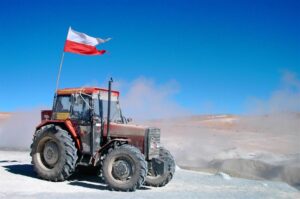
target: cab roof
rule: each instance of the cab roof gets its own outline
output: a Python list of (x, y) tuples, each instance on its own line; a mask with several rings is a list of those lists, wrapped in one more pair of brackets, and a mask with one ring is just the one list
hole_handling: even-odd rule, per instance
[[(57, 95), (69, 95), (81, 92), (82, 93), (88, 94), (92, 94), (102, 92), (108, 92), (108, 89), (101, 88), (97, 87), (81, 87), (79, 88), (70, 88), (58, 89), (57, 91)], [(119, 96), (119, 91), (113, 91), (112, 89), (112, 94)]]

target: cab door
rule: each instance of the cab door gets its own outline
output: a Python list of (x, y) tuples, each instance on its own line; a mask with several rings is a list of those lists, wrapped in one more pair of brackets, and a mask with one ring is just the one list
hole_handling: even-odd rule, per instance
[(92, 97), (92, 104), (93, 108), (92, 117), (92, 132), (93, 142), (92, 149), (93, 153), (97, 152), (101, 147), (102, 136), (103, 130), (103, 120), (101, 115), (102, 111), (102, 105), (98, 94), (93, 94)]
[(91, 112), (92, 108), (91, 97), (87, 95), (79, 94), (74, 94), (76, 95), (72, 95), (73, 101), (72, 99), (71, 113), (70, 118), (72, 122), (76, 127), (82, 143), (83, 154), (92, 154), (93, 152), (92, 148), (93, 143), (92, 136), (92, 129), (93, 131), (92, 125), (92, 121)]

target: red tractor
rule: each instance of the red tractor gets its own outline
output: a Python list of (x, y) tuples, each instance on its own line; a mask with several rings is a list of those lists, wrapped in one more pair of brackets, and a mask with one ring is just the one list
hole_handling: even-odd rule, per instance
[(170, 152), (161, 146), (160, 141), (160, 129), (129, 124), (130, 119), (125, 118), (122, 114), (119, 103), (119, 91), (111, 91), (111, 86), (112, 80), (109, 80), (109, 89), (104, 89), (93, 87), (62, 89), (56, 91), (52, 110), (43, 110), (41, 113), (42, 121), (36, 128), (31, 149), (32, 162), (35, 170), (39, 177), (52, 181), (63, 181), (69, 178), (79, 166), (84, 166), (96, 168), (103, 177), (105, 182), (111, 190), (126, 191), (134, 191), (142, 186), (143, 184), (156, 187), (166, 185), (173, 177), (175, 170), (175, 162)]

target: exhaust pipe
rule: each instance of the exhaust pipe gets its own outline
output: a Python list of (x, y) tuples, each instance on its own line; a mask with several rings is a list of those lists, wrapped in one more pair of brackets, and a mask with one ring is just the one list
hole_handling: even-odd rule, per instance
[(110, 133), (110, 119), (111, 103), (111, 87), (113, 80), (111, 77), (108, 83), (108, 103), (107, 118), (107, 141), (110, 141), (111, 140)]

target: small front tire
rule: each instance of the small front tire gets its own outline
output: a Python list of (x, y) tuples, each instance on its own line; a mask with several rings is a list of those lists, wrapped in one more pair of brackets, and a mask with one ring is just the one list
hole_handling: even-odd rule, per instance
[(110, 188), (111, 190), (120, 191), (134, 191), (142, 186), (143, 182), (144, 183), (147, 172), (147, 166), (144, 155), (136, 148), (130, 145), (125, 144), (110, 151), (104, 160), (103, 164), (102, 171), (103, 176), (106, 183)]
[(174, 175), (175, 171), (175, 161), (173, 157), (170, 152), (166, 149), (162, 147), (161, 149), (160, 147), (160, 158), (165, 162), (163, 163), (167, 164), (167, 170), (164, 174), (160, 175), (156, 175), (155, 173), (157, 172), (153, 171), (153, 168), (149, 168), (148, 176), (147, 176), (145, 181), (145, 185), (150, 186), (156, 187), (160, 187), (164, 186), (170, 182)]

